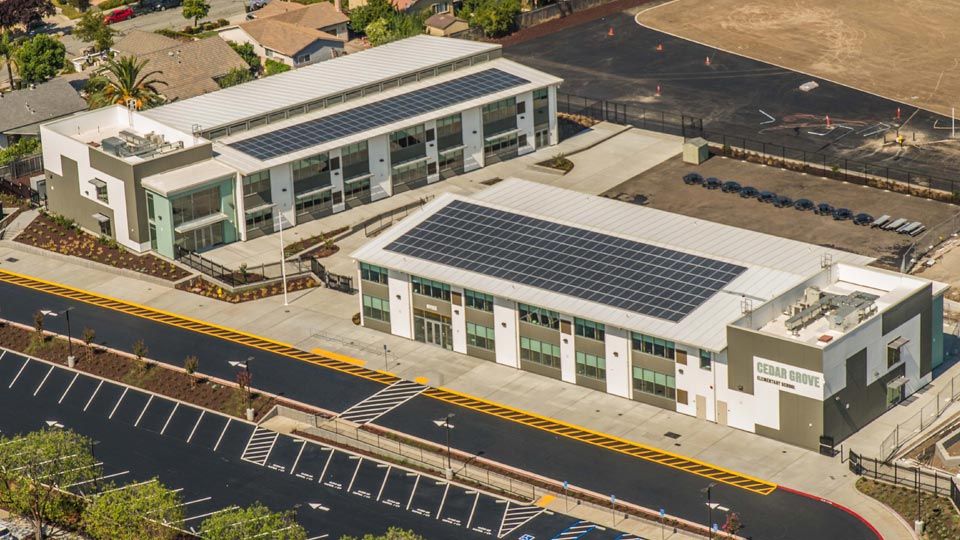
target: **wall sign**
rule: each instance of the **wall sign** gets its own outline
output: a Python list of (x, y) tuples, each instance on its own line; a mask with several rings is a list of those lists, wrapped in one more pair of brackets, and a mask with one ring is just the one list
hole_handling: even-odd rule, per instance
[(787, 392), (812, 398), (822, 400), (824, 395), (824, 374), (813, 371), (758, 357), (754, 357), (753, 367), (755, 384), (771, 386)]

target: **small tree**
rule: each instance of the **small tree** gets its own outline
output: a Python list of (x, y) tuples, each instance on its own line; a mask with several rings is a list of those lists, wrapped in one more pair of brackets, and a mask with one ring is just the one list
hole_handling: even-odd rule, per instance
[(287, 64), (271, 59), (267, 59), (265, 64), (265, 68), (264, 72), (265, 76), (269, 76), (285, 72), (290, 71), (291, 67)]
[(249, 69), (239, 68), (234, 68), (225, 75), (216, 80), (220, 88), (226, 88), (244, 83), (253, 80), (253, 76)]
[(240, 44), (229, 40), (228, 43), (238, 55), (246, 61), (253, 73), (259, 73), (262, 68), (260, 57), (256, 53), (251, 43), (244, 43)]
[(199, 366), (199, 362), (198, 358), (194, 355), (190, 355), (185, 358), (184, 363), (184, 369), (187, 374), (191, 377), (191, 386), (196, 386), (197, 380), (195, 376), (194, 376), (197, 371)]
[(306, 531), (294, 519), (294, 512), (273, 512), (265, 506), (258, 502), (247, 508), (242, 508), (213, 515), (204, 520), (201, 526), (199, 536), (205, 540), (244, 540), (254, 538), (269, 538), (273, 540), (303, 540), (307, 538)]
[(0, 3), (0, 31), (6, 30), (10, 30), (17, 26), (25, 26), (35, 19), (55, 14), (55, 8), (50, 0), (5, 0)]
[(59, 429), (45, 429), (9, 439), (0, 437), (0, 506), (28, 517), (33, 523), (35, 540), (41, 540), (50, 536), (46, 528), (48, 523), (61, 521), (77, 511), (75, 499), (59, 491), (58, 486), (68, 486), (93, 480), (99, 477), (101, 472), (91, 451), (92, 440), (69, 430)]
[(88, 327), (84, 327), (82, 334), (82, 339), (85, 345), (90, 346), (96, 338), (96, 333), (94, 329)]
[(180, 527), (183, 517), (180, 497), (177, 492), (170, 490), (155, 479), (151, 482), (126, 486), (120, 489), (108, 490), (100, 494), (85, 508), (82, 519), (85, 531), (93, 538), (99, 540), (172, 540), (178, 537), (178, 531), (173, 527)]
[(405, 530), (395, 527), (390, 527), (384, 534), (380, 535), (367, 534), (360, 538), (343, 536), (340, 540), (426, 540), (425, 538), (413, 532), (414, 531)]
[(81, 18), (75, 26), (73, 33), (76, 36), (82, 41), (89, 43), (93, 43), (96, 50), (101, 51), (107, 50), (112, 46), (114, 31), (110, 26), (105, 23), (102, 13), (98, 10), (88, 10)]
[(236, 382), (242, 394), (247, 408), (252, 408), (252, 391), (251, 387), (252, 381), (252, 374), (247, 368), (238, 372), (236, 376)]
[(200, 19), (205, 17), (209, 14), (210, 6), (205, 0), (184, 0), (182, 6), (182, 14), (185, 19), (193, 19), (193, 26), (197, 27)]
[(66, 49), (62, 42), (46, 34), (38, 34), (25, 41), (16, 51), (14, 56), (21, 79), (28, 83), (41, 83), (55, 76), (63, 68), (66, 61), (65, 56)]
[(28, 352), (34, 352), (43, 348), (46, 343), (44, 329), (45, 316), (42, 312), (38, 310), (33, 315), (34, 332), (28, 346)]
[(0, 56), (3, 56), (6, 66), (9, 84), (11, 89), (15, 88), (14, 81), (14, 77), (12, 67), (19, 42), (15, 41), (9, 31), (5, 31), (0, 34)]
[(144, 359), (148, 352), (148, 348), (142, 339), (138, 339), (132, 346), (132, 351), (137, 360), (137, 367), (144, 372), (149, 366)]
[(745, 527), (744, 526), (741, 520), (740, 515), (736, 512), (729, 512), (727, 516), (726, 520), (722, 528), (723, 531), (730, 534), (736, 534)]

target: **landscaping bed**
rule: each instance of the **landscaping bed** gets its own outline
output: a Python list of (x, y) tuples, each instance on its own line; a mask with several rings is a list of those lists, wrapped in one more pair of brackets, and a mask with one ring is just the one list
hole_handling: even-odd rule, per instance
[(560, 153), (547, 160), (537, 163), (538, 165), (562, 171), (565, 173), (570, 172), (574, 166), (573, 162)]
[[(178, 284), (176, 288), (192, 293), (230, 303), (237, 303), (261, 299), (283, 294), (283, 283), (279, 281), (269, 284), (251, 288), (237, 292), (232, 292), (200, 277), (196, 277), (188, 281)], [(320, 284), (311, 276), (304, 276), (287, 279), (287, 293), (316, 287)]]
[(350, 227), (342, 227), (331, 231), (315, 235), (290, 243), (284, 247), (284, 256), (289, 257), (293, 256), (313, 246), (319, 246), (319, 248), (300, 255), (300, 259), (304, 259), (315, 257), (320, 258), (329, 256), (339, 251), (339, 247), (332, 243), (332, 238), (341, 234), (347, 231)]
[[(921, 517), (925, 524), (923, 538), (931, 540), (954, 540), (960, 537), (960, 515), (946, 497), (939, 497), (926, 493), (921, 494)], [(892, 509), (909, 524), (913, 524), (917, 517), (917, 494), (910, 489), (864, 478), (859, 478), (856, 484), (857, 489), (866, 495), (879, 501)]]
[[(91, 340), (91, 345), (85, 345), (84, 340), (73, 338), (73, 351), (76, 361), (75, 368), (83, 372), (122, 383), (233, 416), (244, 417), (246, 402), (244, 392), (236, 387), (219, 384), (198, 375), (194, 376), (169, 368), (165, 364), (144, 361), (110, 351)], [(67, 340), (46, 335), (42, 345), (38, 344), (36, 331), (0, 322), (0, 346), (25, 353), (46, 360), (65, 365), (68, 351)], [(253, 393), (253, 404), (257, 418), (270, 410), (277, 403), (273, 398)], [(205, 359), (198, 359), (201, 367)]]
[(106, 237), (96, 237), (79, 229), (72, 220), (58, 216), (42, 213), (16, 237), (15, 241), (54, 252), (85, 259), (118, 268), (130, 270), (170, 281), (177, 281), (187, 277), (190, 273), (175, 265), (151, 254), (136, 255), (119, 246), (113, 239)]

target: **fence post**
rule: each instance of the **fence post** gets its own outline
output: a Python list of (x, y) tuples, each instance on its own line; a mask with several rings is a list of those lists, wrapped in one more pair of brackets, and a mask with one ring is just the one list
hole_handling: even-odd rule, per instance
[(898, 466), (896, 461), (895, 460), (893, 464), (894, 466), (894, 484), (898, 484)]
[(686, 138), (685, 131), (685, 115), (681, 114), (681, 135), (684, 139)]

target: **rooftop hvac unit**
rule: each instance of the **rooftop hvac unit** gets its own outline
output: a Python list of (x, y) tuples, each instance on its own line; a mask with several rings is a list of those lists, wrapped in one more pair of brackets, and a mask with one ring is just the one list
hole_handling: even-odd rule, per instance
[(109, 137), (101, 140), (101, 146), (104, 152), (112, 155), (119, 156), (122, 148), (126, 145), (125, 141), (117, 137)]

